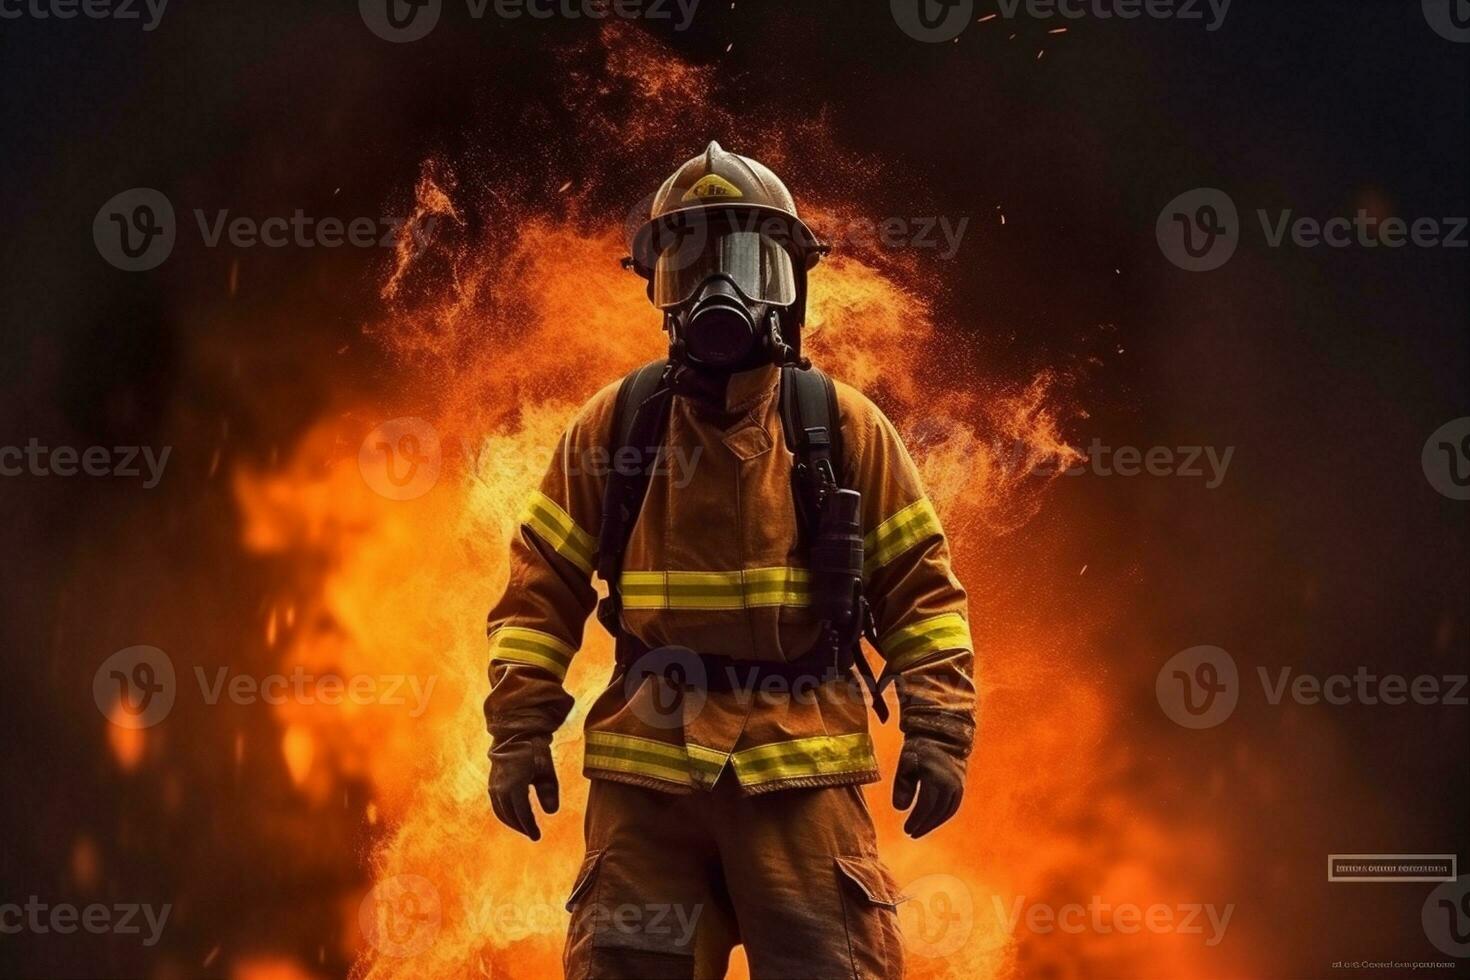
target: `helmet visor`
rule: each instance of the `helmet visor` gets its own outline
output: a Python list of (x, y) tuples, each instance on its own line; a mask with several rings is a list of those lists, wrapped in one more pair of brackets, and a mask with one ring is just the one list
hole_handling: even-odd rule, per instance
[(684, 226), (673, 233), (660, 250), (653, 277), (653, 298), (656, 306), (665, 309), (677, 306), (689, 300), (706, 280), (722, 274), (729, 278), (748, 300), (783, 306), (796, 302), (796, 287), (793, 263), (789, 251), (771, 236), (755, 231), (728, 229), (722, 230), (716, 225), (698, 223)]

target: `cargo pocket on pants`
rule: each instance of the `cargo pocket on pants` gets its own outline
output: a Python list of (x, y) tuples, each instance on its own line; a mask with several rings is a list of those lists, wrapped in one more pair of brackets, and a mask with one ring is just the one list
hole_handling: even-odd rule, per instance
[(565, 906), (571, 917), (564, 953), (563, 972), (567, 980), (579, 980), (590, 976), (593, 943), (596, 925), (592, 918), (595, 913), (595, 904), (591, 900), (599, 866), (605, 852), (600, 849), (587, 852), (568, 897)]
[(875, 856), (856, 855), (834, 857), (840, 886), (844, 919), (854, 977), (865, 980), (900, 980), (905, 972), (901, 936), (898, 925), (897, 906), (906, 898), (900, 895), (889, 872)]

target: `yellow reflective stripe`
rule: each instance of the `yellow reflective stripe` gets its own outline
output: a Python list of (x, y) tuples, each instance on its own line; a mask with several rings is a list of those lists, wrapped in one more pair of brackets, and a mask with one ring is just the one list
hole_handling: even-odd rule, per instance
[(877, 765), (870, 737), (866, 732), (840, 736), (820, 736), (764, 745), (738, 752), (730, 758), (741, 785), (757, 785), (778, 780), (876, 769)]
[(919, 621), (910, 625), (892, 630), (879, 639), (879, 647), (887, 663), (888, 673), (897, 672), (914, 663), (933, 654), (949, 651), (973, 649), (968, 625), (964, 617), (957, 613), (947, 613)]
[(596, 540), (576, 524), (569, 514), (541, 491), (533, 491), (520, 519), (521, 523), (528, 527), (556, 551), (586, 573), (591, 574), (596, 547)]
[(596, 769), (637, 774), (685, 785), (695, 781), (712, 785), (728, 758), (726, 754), (694, 744), (679, 745), (638, 737), (605, 732), (588, 732), (586, 738), (585, 769)]
[(865, 536), (864, 543), (865, 558), (864, 573), (871, 574), (925, 539), (943, 533), (936, 513), (928, 498), (922, 498), (898, 511)]
[(575, 652), (572, 647), (553, 635), (536, 630), (518, 627), (502, 627), (490, 635), (491, 662), (504, 662), (526, 664), (546, 669), (560, 680), (564, 678)]
[(685, 747), (688, 751), (694, 778), (703, 783), (713, 785), (729, 758), (728, 754), (688, 742)]
[(771, 567), (717, 572), (665, 571), (630, 571), (622, 573), (619, 583), (624, 609), (734, 610), (770, 606), (804, 607), (810, 604), (810, 573), (805, 568)]
[(821, 736), (763, 745), (730, 755), (695, 744), (679, 745), (633, 736), (604, 732), (588, 732), (583, 768), (635, 774), (683, 785), (694, 783), (713, 785), (728, 760), (742, 785), (757, 785), (779, 780), (877, 769), (870, 737), (865, 733), (840, 736)]

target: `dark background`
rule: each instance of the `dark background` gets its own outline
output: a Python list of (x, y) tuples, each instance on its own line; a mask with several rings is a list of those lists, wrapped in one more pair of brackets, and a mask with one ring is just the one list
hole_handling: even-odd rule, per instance
[[(884, 2), (706, 3), (687, 33), (648, 28), (689, 61), (719, 65), (720, 96), (737, 120), (773, 110), (827, 116), (840, 144), (885, 162), (872, 213), (973, 215), (972, 229), (936, 302), (966, 325), (993, 372), (1018, 374), (1077, 357), (1100, 359), (1079, 444), (1237, 446), (1228, 481), (1216, 492), (1124, 479), (1064, 483), (1057, 513), (1086, 515), (1094, 574), (1133, 582), (1137, 615), (1112, 638), (1120, 651), (1224, 645), (1252, 677), (1257, 664), (1317, 672), (1465, 673), (1470, 620), (1466, 506), (1434, 493), (1420, 470), (1419, 450), (1432, 430), (1470, 411), (1466, 251), (1266, 248), (1252, 211), (1288, 208), (1320, 220), (1370, 206), (1407, 218), (1465, 216), (1470, 58), (1428, 28), (1417, 2), (1235, 1), (1221, 31), (1173, 21), (993, 22), (970, 27), (954, 44), (920, 45), (898, 31)], [(99, 740), (85, 678), (105, 654), (133, 642), (190, 645), (204, 662), (228, 662), (268, 566), (217, 560), (239, 536), (227, 483), (210, 478), (208, 448), (227, 416), (229, 459), (268, 460), (317, 414), (316, 361), (336, 357), (341, 386), (372, 388), (390, 365), (359, 330), (381, 272), (381, 254), (257, 250), (226, 307), (230, 257), (182, 228), (191, 207), (253, 213), (375, 214), (413, 183), (426, 153), (492, 152), (517, 167), (546, 168), (542, 148), (515, 139), (521, 113), (557, 119), (555, 48), (597, 28), (587, 21), (472, 21), (453, 3), (429, 39), (393, 46), (368, 33), (351, 2), (172, 3), (156, 32), (114, 21), (0, 20), (0, 200), (1, 444), (176, 445), (169, 476), (155, 492), (107, 481), (0, 478), (3, 654), (3, 901), (68, 896), (67, 869), (79, 833), (117, 842), (106, 888), (141, 901), (189, 894), (242, 944), (290, 951), (313, 963), (327, 921), (310, 897), (362, 875), (350, 861), (274, 868), (272, 849), (303, 834), (355, 841), (353, 825), (302, 815), (282, 772), (184, 771), (171, 788), (120, 779)], [(1335, 959), (1440, 957), (1422, 938), (1418, 886), (1328, 886), (1315, 869), (1284, 880), (1251, 874), (1285, 851), (1318, 869), (1329, 851), (1454, 852), (1470, 859), (1467, 708), (1332, 709), (1331, 750), (1353, 779), (1284, 778), (1266, 795), (1234, 787), (1212, 805), (1241, 811), (1240, 903), (1267, 902), (1271, 977), (1327, 976)], [(0, 971), (9, 976), (193, 975), (218, 936), (186, 925), (165, 934), (166, 956), (115, 937), (1, 936)], [(1240, 253), (1222, 271), (1192, 276), (1166, 263), (1153, 224), (1165, 202), (1198, 185), (1226, 189), (1248, 219)], [(110, 268), (92, 246), (91, 219), (105, 200), (134, 185), (161, 188), (180, 209), (180, 246), (160, 270), (133, 275)], [(1152, 670), (1120, 671), (1119, 684), (1136, 694), (1130, 722), (1160, 732), (1160, 754), (1227, 752), (1222, 740), (1175, 745), (1152, 701)], [(1251, 751), (1291, 774), (1292, 712), (1267, 710), (1250, 704)], [(613, 211), (624, 211), (677, 161), (651, 159)], [(279, 825), (244, 820), (230, 800), (242, 791), (280, 811)], [(1197, 786), (1157, 785), (1159, 806), (1191, 797)], [(738, 151), (740, 134), (689, 134), (688, 154), (713, 135)], [(1156, 782), (1145, 756), (1131, 779)], [(345, 970), (329, 950), (321, 969)]]

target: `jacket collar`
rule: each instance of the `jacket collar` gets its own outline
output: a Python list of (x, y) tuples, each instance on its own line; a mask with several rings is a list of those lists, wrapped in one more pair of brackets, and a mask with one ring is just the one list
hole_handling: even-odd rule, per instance
[(779, 382), (780, 370), (775, 364), (766, 364), (758, 367), (724, 376), (711, 376), (689, 371), (676, 389), (678, 393), (692, 400), (702, 407), (728, 413), (746, 412), (765, 399)]

